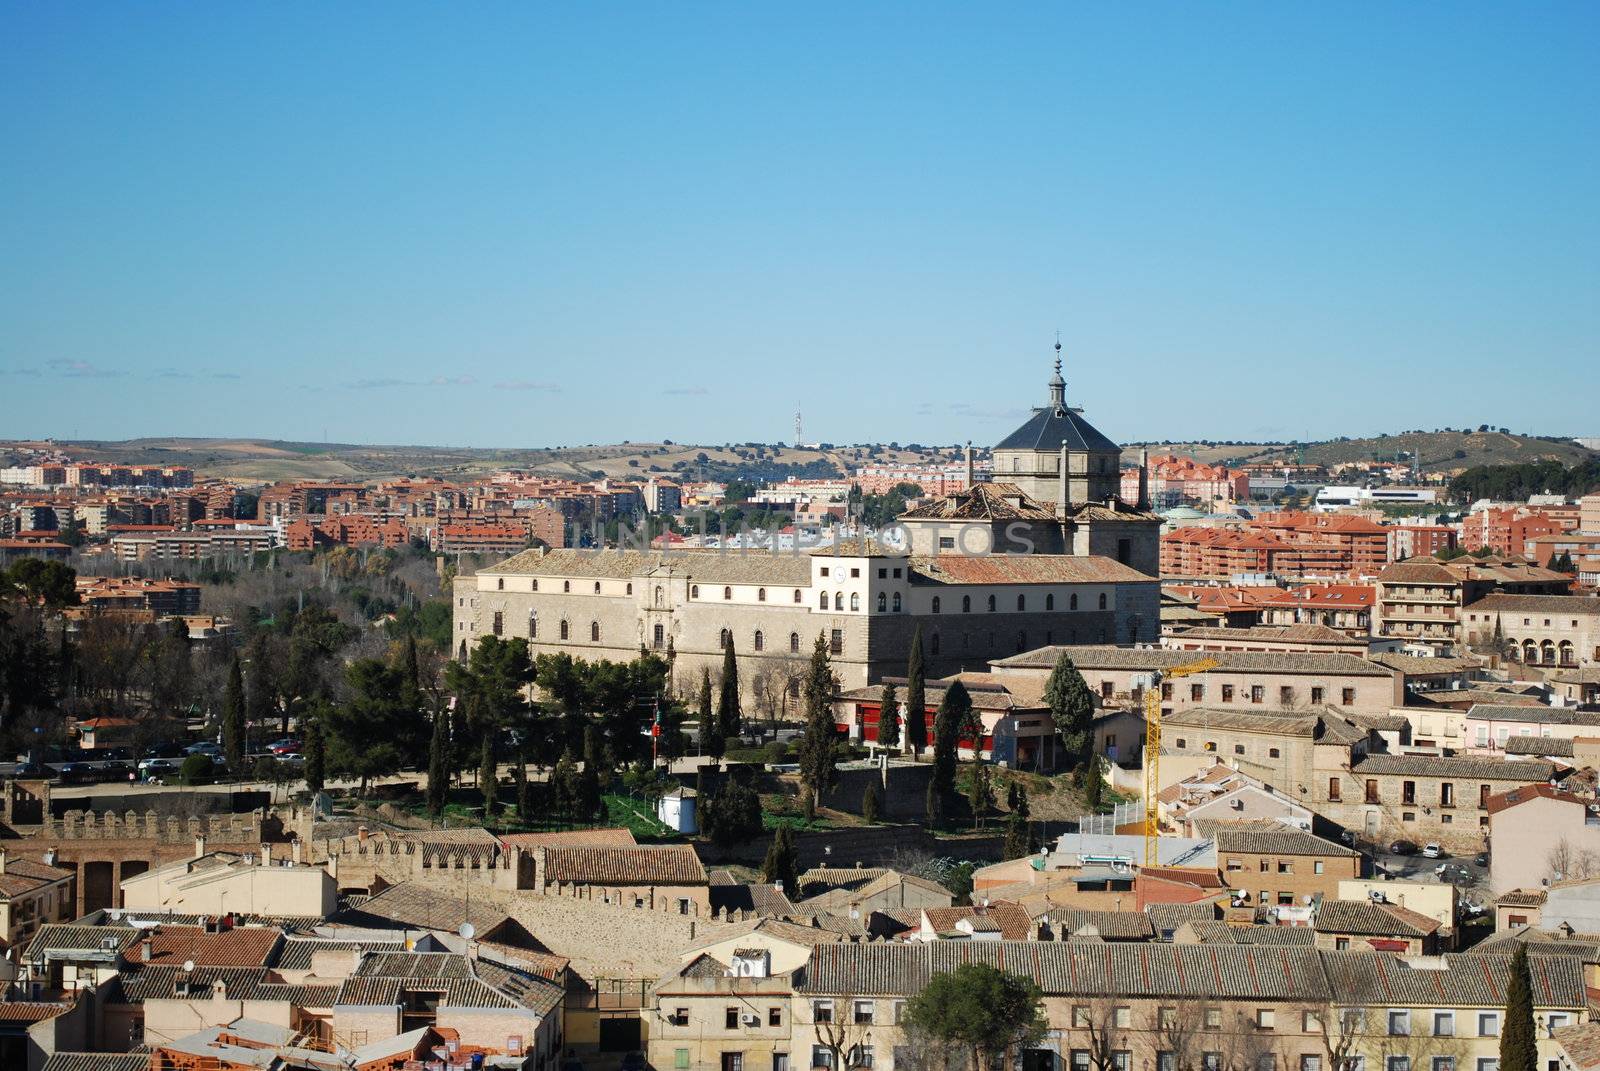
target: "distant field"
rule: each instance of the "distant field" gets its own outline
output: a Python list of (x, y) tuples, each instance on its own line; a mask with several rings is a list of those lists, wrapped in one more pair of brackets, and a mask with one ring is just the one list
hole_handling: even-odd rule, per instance
[[(1408, 460), (1414, 451), (1418, 454), (1423, 471), (1457, 471), (1476, 466), (1556, 460), (1568, 466), (1597, 456), (1571, 439), (1556, 440), (1498, 432), (1438, 431), (1292, 445), (1235, 443), (1228, 445), (1202, 443), (1150, 444), (1150, 452), (1186, 455), (1208, 463), (1282, 461), (1332, 466), (1340, 463), (1377, 460), (1393, 460), (1403, 452)], [(1125, 463), (1133, 459), (1125, 453)]]

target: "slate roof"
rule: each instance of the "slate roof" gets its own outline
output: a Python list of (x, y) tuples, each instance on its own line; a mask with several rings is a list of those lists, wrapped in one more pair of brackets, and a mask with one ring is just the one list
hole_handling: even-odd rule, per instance
[(1316, 954), (1310, 950), (1222, 946), (1092, 942), (943, 941), (875, 944), (850, 943), (814, 949), (801, 990), (816, 993), (850, 993), (865, 996), (909, 996), (921, 990), (933, 973), (951, 972), (964, 963), (983, 963), (1027, 977), (1049, 995), (1156, 995), (1178, 997), (1229, 997), (1272, 1000), (1327, 1000), (1330, 994)]
[(1026, 422), (994, 446), (993, 450), (1025, 450), (1058, 453), (1064, 442), (1069, 451), (1083, 451), (1121, 453), (1121, 447), (1089, 424), (1080, 413), (1070, 408), (1049, 406), (1036, 409)]
[(1215, 839), (1218, 852), (1233, 852), (1296, 856), (1339, 857), (1359, 857), (1360, 853), (1351, 848), (1325, 839), (1303, 830), (1274, 821), (1252, 821), (1238, 822), (1204, 819), (1196, 822), (1197, 832)]
[[(1060, 653), (1066, 652), (1080, 670), (1095, 669), (1141, 671), (1166, 670), (1195, 661), (1198, 652), (1155, 648), (1127, 648), (1110, 645), (1085, 645), (1066, 647), (1047, 647), (995, 660), (992, 664), (1012, 668), (1053, 668)], [(1391, 671), (1356, 655), (1333, 652), (1278, 652), (1208, 651), (1203, 654), (1219, 662), (1216, 673), (1249, 672), (1393, 678)], [(992, 556), (1026, 559), (1029, 555)]]
[(561, 847), (545, 849), (544, 881), (574, 884), (623, 885), (643, 884), (684, 886), (707, 884), (707, 875), (692, 846), (675, 844), (625, 847)]
[(1440, 924), (1436, 920), (1398, 905), (1382, 904), (1364, 900), (1324, 900), (1317, 911), (1313, 926), (1317, 932), (1363, 936), (1423, 938), (1437, 932)]

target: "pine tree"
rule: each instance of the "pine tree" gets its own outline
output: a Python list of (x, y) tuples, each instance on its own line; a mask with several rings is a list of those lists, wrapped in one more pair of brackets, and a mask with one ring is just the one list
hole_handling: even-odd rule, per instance
[(231, 661), (224, 699), (221, 725), (223, 750), (231, 773), (236, 776), (243, 773), (245, 750), (245, 693), (240, 662), (236, 654)]
[(435, 712), (430, 743), (427, 800), (429, 813), (437, 818), (441, 815), (448, 798), (450, 776), (449, 771), (449, 754), (450, 750), (449, 719), (447, 711), (441, 708)]
[(1093, 754), (1093, 736), (1092, 727), (1095, 706), (1092, 693), (1067, 653), (1062, 652), (1046, 684), (1044, 699), (1051, 712), (1068, 763), (1072, 769), (1079, 769), (1089, 762)]
[(836, 680), (831, 670), (826, 639), (820, 633), (815, 643), (809, 671), (802, 690), (806, 713), (806, 723), (798, 748), (800, 775), (805, 794), (805, 813), (808, 821), (813, 818), (821, 798), (832, 785), (834, 778), (835, 751), (837, 742), (832, 704), (836, 688)]
[(703, 667), (701, 682), (698, 698), (698, 716), (701, 729), (701, 753), (720, 760), (725, 752), (725, 739), (720, 718), (713, 718), (709, 669)]
[(868, 782), (863, 794), (861, 809), (862, 817), (867, 824), (874, 824), (878, 822), (882, 807), (882, 792), (878, 777), (873, 777)]
[(926, 702), (922, 647), (922, 633), (920, 623), (915, 630), (908, 658), (906, 696), (904, 704), (907, 742), (914, 756), (920, 756), (927, 745)]
[(891, 683), (885, 683), (882, 690), (878, 731), (878, 743), (889, 751), (898, 750), (900, 741), (899, 713), (895, 686)]
[(1537, 1071), (1538, 1061), (1532, 992), (1526, 944), (1518, 942), (1509, 967), (1510, 976), (1506, 992), (1506, 1003), (1499, 1043), (1499, 1071)]
[(723, 665), (718, 697), (717, 716), (721, 736), (726, 740), (738, 738), (741, 732), (741, 719), (739, 675), (731, 634), (729, 641), (724, 647)]
[(769, 884), (781, 884), (783, 893), (792, 898), (799, 898), (799, 884), (792, 827), (785, 823), (777, 828), (762, 867), (762, 880)]

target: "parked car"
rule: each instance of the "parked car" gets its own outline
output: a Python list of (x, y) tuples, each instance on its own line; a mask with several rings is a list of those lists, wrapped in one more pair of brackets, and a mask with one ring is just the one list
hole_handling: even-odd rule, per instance
[(86, 763), (78, 762), (68, 762), (58, 765), (57, 770), (62, 783), (86, 783), (93, 780), (94, 774), (93, 768)]
[(48, 771), (38, 763), (27, 761), (16, 763), (12, 771), (12, 778), (36, 778), (48, 776)]
[(1474, 859), (1475, 864), (1481, 867), (1486, 867), (1490, 865), (1490, 858), (1488, 852), (1479, 852)]
[(1448, 862), (1441, 864), (1435, 868), (1435, 875), (1442, 881), (1459, 885), (1468, 885), (1472, 883), (1472, 873), (1460, 863)]
[(214, 741), (202, 741), (191, 745), (184, 749), (187, 754), (205, 754), (214, 758), (222, 754), (222, 747)]
[(291, 738), (284, 738), (269, 744), (269, 750), (276, 756), (301, 753), (302, 748), (302, 741)]
[(181, 758), (185, 752), (179, 744), (168, 742), (158, 742), (148, 747), (142, 758), (147, 759), (163, 758), (170, 759)]
[(176, 775), (181, 768), (181, 761), (172, 757), (152, 757), (142, 760), (138, 765), (138, 773), (146, 780)]
[(620, 1071), (647, 1071), (648, 1064), (644, 1053), (639, 1051), (630, 1051), (623, 1056), (620, 1066)]
[(1396, 855), (1405, 855), (1414, 854), (1417, 850), (1417, 846), (1412, 842), (1404, 840), (1396, 840), (1389, 845), (1389, 853)]
[(1429, 842), (1423, 846), (1421, 853), (1423, 857), (1431, 859), (1436, 859), (1444, 857), (1446, 853), (1442, 849), (1438, 843)]

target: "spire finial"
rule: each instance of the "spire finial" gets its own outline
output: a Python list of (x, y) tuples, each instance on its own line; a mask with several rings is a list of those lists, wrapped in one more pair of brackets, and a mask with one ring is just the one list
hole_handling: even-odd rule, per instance
[(1055, 355), (1054, 374), (1049, 382), (1051, 405), (1055, 410), (1063, 410), (1065, 406), (1064, 394), (1065, 383), (1061, 373), (1062, 364), (1060, 335), (1058, 330), (1055, 345)]

